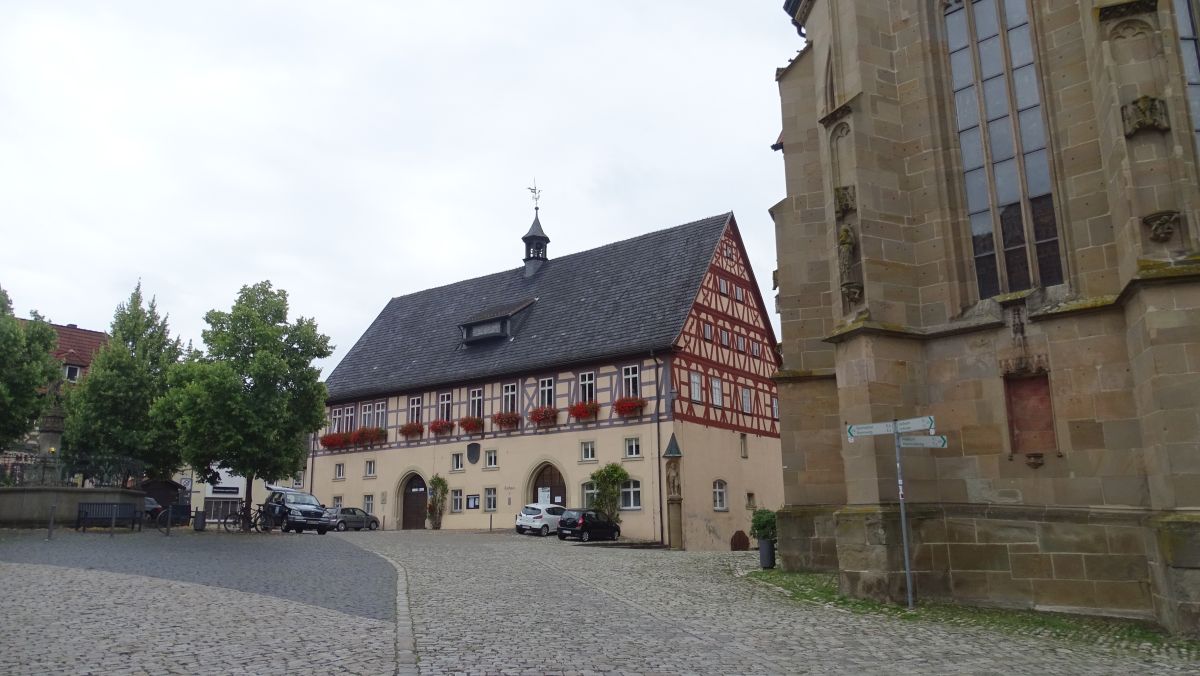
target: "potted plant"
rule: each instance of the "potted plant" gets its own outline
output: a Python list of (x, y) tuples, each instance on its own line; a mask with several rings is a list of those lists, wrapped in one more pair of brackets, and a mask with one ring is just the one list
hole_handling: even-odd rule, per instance
[(344, 448), (350, 444), (349, 435), (342, 433), (329, 433), (320, 437), (321, 446), (327, 449), (339, 449)]
[(506, 429), (512, 429), (519, 425), (521, 420), (520, 414), (513, 412), (497, 412), (492, 415), (492, 423), (498, 427)]
[(751, 536), (758, 538), (760, 565), (762, 569), (770, 569), (775, 567), (775, 543), (777, 536), (776, 512), (768, 509), (756, 509), (752, 515)]
[(539, 406), (531, 410), (528, 417), (530, 422), (540, 426), (546, 426), (555, 424), (557, 420), (558, 410), (551, 406)]
[(429, 490), (428, 513), (432, 530), (440, 530), (445, 509), (448, 492), (448, 481), (436, 473), (431, 479), (429, 483)]
[(622, 397), (613, 402), (613, 407), (619, 416), (627, 416), (640, 415), (647, 402), (644, 398), (638, 397)]
[(595, 418), (598, 414), (600, 407), (599, 402), (594, 401), (582, 401), (572, 404), (569, 408), (569, 415), (576, 420), (581, 420), (591, 418)]
[(363, 427), (356, 430), (349, 435), (349, 445), (356, 445), (369, 446), (379, 442), (386, 441), (387, 436), (386, 432), (383, 428), (375, 427)]
[(468, 416), (462, 418), (458, 421), (458, 425), (463, 432), (470, 434), (481, 432), (484, 427), (484, 420), (480, 417)]
[(411, 439), (415, 437), (420, 437), (424, 430), (424, 425), (419, 422), (410, 422), (400, 426), (400, 434), (407, 439)]
[(450, 433), (454, 427), (454, 422), (449, 420), (439, 419), (431, 421), (429, 428), (432, 434), (441, 435)]

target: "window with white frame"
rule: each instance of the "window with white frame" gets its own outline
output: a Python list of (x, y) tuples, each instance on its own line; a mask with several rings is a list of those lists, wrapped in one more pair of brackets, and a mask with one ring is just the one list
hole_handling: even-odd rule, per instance
[(363, 510), (368, 514), (374, 514), (374, 494), (365, 494), (363, 497)]
[(452, 457), (452, 464), (451, 471), (462, 471), (464, 468), (463, 453), (459, 452), (460, 453), (453, 453), (451, 457)]
[(712, 405), (716, 407), (723, 407), (723, 384), (720, 378), (713, 377), (710, 378), (711, 388), (711, 395), (710, 397)]
[(582, 483), (582, 504), (584, 508), (589, 508), (593, 506), (598, 493), (595, 483), (591, 482)]
[(751, 352), (754, 357), (759, 357), (761, 354), (761, 344), (757, 341), (751, 341)]
[(750, 413), (752, 409), (752, 391), (746, 387), (742, 387), (740, 392), (741, 396), (742, 413)]
[(453, 415), (452, 410), (452, 397), (451, 393), (440, 393), (438, 396), (438, 418), (442, 420), (451, 420)]
[(374, 477), (376, 474), (376, 461), (372, 459), (370, 460), (366, 460), (364, 464), (364, 476), (369, 477)]
[(1183, 64), (1183, 71), (1186, 81), (1186, 94), (1190, 110), (1192, 126), (1199, 153), (1200, 151), (1200, 36), (1198, 36), (1196, 19), (1200, 10), (1200, 5), (1193, 0), (1175, 0), (1175, 9), (1178, 31), (1181, 41), (1181, 57)]
[(497, 450), (487, 450), (485, 453), (485, 468), (498, 468), (498, 454)]
[(332, 499), (332, 505), (334, 508), (338, 508), (342, 507), (343, 503), (343, 498), (339, 495), (335, 495)]
[(730, 335), (729, 331), (725, 329), (721, 329), (720, 336), (721, 334), (721, 342), (724, 347), (730, 347)]
[(374, 411), (373, 404), (368, 403), (360, 406), (360, 427), (365, 428), (372, 427), (374, 419)]
[(744, 292), (742, 287), (735, 285), (734, 289), (735, 293), (735, 297), (736, 301), (740, 302), (744, 302)]
[(517, 412), (517, 385), (514, 383), (508, 383), (503, 385), (502, 390), (502, 412)]
[(728, 286), (728, 281), (723, 278), (719, 278), (718, 281), (719, 291), (721, 295), (726, 295), (727, 297), (729, 291)]
[(727, 498), (727, 483), (723, 480), (718, 479), (713, 482), (713, 509), (717, 511), (728, 511)]
[(450, 491), (451, 501), (450, 499), (451, 507), (451, 512), (459, 513), (463, 511), (463, 489), (453, 489)]
[(636, 437), (632, 437), (624, 439), (625, 457), (628, 458), (636, 458), (641, 457), (640, 444), (640, 438)]
[(81, 373), (81, 367), (74, 365), (66, 365), (64, 368), (64, 376), (66, 381), (73, 383), (77, 382)]
[(342, 430), (342, 410), (339, 406), (332, 409), (331, 416), (331, 425), (330, 429), (332, 433), (340, 433)]
[(579, 374), (578, 378), (579, 388), (579, 401), (584, 402), (595, 401), (596, 397), (595, 390), (595, 372), (584, 372)]
[(304, 486), (305, 471), (300, 469), (293, 477), (293, 488), (300, 488)]
[(472, 417), (483, 418), (483, 392), (482, 388), (472, 388), (469, 392), (469, 415)]
[(344, 432), (352, 432), (356, 428), (355, 421), (355, 407), (352, 405), (344, 407), (343, 411), (343, 418)]
[(944, 17), (959, 143), (979, 298), (989, 298), (1002, 293), (1058, 284), (1063, 281), (1049, 160), (1033, 32), (1027, 0), (974, 0), (947, 3)]
[(705, 340), (711, 342), (713, 339), (713, 324), (706, 322), (703, 326), (703, 335)]
[(622, 373), (623, 395), (629, 397), (636, 397), (640, 396), (640, 377), (639, 368), (636, 364), (622, 367)]
[(345, 479), (345, 467), (344, 463), (336, 463), (334, 466), (334, 480)]
[(387, 405), (385, 401), (381, 401), (376, 403), (374, 407), (374, 426), (377, 427), (386, 429), (387, 427), (386, 413)]
[(580, 444), (581, 461), (596, 461), (595, 445), (595, 441), (590, 440), (588, 441), (582, 441)]
[(553, 378), (543, 378), (539, 380), (538, 390), (539, 396), (539, 406), (548, 407), (553, 407), (555, 402), (554, 391), (555, 383)]
[(497, 497), (497, 489), (494, 487), (488, 487), (484, 489), (484, 511), (496, 511), (498, 502)]
[(421, 422), (422, 420), (423, 396), (414, 396), (409, 398), (408, 413), (408, 423)]
[(701, 373), (693, 371), (689, 373), (690, 387), (690, 397), (693, 401), (700, 402), (704, 401), (703, 382), (703, 377)]
[(744, 336), (738, 335), (736, 338), (737, 351), (744, 352), (746, 351), (746, 340)]
[(623, 483), (621, 489), (621, 510), (630, 510), (641, 509), (641, 490), (640, 481), (636, 480), (630, 480)]
[(771, 401), (772, 409), (772, 417), (777, 420), (780, 418), (778, 397), (773, 396)]

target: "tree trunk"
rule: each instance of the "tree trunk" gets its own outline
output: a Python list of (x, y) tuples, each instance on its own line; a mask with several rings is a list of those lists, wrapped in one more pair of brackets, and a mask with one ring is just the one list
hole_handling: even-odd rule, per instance
[(242, 527), (244, 532), (248, 532), (252, 526), (250, 522), (252, 507), (252, 496), (254, 473), (249, 473), (246, 477), (246, 496), (244, 506), (244, 512), (242, 522)]

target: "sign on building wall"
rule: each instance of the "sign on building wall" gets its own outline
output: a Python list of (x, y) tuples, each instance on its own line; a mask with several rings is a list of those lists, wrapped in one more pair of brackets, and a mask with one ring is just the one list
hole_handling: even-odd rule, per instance
[(473, 509), (479, 509), (479, 499), (480, 497), (477, 493), (472, 495), (466, 495), (466, 507), (468, 510)]
[(551, 500), (551, 489), (548, 487), (538, 487), (538, 503), (543, 504), (550, 504)]

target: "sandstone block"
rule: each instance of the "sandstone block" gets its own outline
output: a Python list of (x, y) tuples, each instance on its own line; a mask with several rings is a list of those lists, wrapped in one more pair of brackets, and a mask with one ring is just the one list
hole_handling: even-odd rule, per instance
[(949, 544), (950, 561), (952, 570), (959, 571), (1010, 571), (1010, 565), (1007, 547), (997, 544), (956, 544)]

